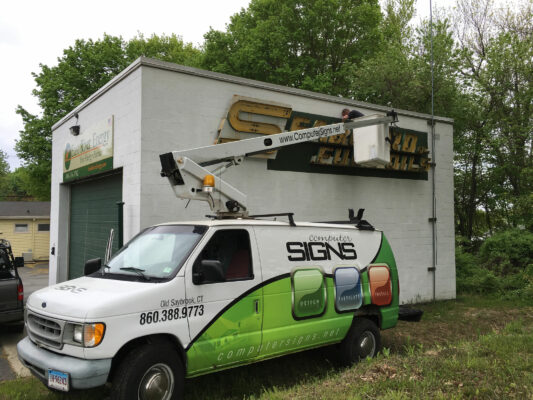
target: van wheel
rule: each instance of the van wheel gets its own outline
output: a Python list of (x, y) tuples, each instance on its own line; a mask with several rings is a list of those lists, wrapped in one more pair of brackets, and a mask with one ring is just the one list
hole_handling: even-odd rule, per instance
[(339, 359), (343, 365), (351, 365), (369, 357), (372, 358), (381, 350), (381, 338), (379, 329), (373, 321), (365, 318), (360, 318), (355, 321), (344, 339), (339, 346)]
[(170, 344), (148, 344), (132, 350), (122, 361), (113, 377), (111, 398), (115, 400), (179, 400), (183, 399), (184, 379), (184, 370), (183, 365), (176, 351)]

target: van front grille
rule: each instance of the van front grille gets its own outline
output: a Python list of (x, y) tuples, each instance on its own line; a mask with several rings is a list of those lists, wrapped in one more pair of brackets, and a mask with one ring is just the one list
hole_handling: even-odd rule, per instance
[(27, 318), (27, 329), (30, 339), (38, 344), (42, 344), (48, 346), (58, 349), (62, 349), (62, 335), (65, 322), (64, 321), (42, 316), (28, 311)]

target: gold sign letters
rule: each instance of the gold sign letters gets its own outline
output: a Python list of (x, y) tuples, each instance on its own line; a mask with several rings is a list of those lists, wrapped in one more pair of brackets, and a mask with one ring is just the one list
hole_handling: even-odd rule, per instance
[[(220, 124), (217, 143), (222, 143), (254, 137), (261, 135), (269, 135), (289, 131), (321, 126), (341, 122), (340, 118), (317, 115), (294, 111), (291, 106), (279, 103), (270, 102), (235, 96), (226, 118)], [(378, 169), (415, 172), (426, 172), (430, 167), (429, 152), (427, 146), (427, 133), (391, 127), (389, 133), (389, 138), (391, 146), (390, 155), (391, 163)], [(310, 156), (309, 163), (317, 165), (358, 168), (367, 168), (356, 164), (353, 160), (353, 137), (352, 132), (348, 130), (344, 134), (320, 139), (317, 143), (317, 150)], [(275, 156), (275, 152), (270, 152), (268, 158)]]

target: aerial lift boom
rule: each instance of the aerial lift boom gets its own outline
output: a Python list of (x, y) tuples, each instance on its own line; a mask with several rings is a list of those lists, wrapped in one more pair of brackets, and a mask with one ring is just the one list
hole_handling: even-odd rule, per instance
[[(171, 152), (159, 155), (162, 168), (161, 176), (167, 177), (177, 197), (184, 199), (207, 201), (212, 209), (219, 217), (229, 216), (247, 216), (247, 196), (220, 178), (220, 174), (232, 165), (240, 165), (245, 157), (278, 149), (287, 146), (342, 134), (347, 130), (373, 126), (376, 130), (383, 129), (388, 133), (388, 125), (397, 122), (397, 114), (392, 110), (386, 116), (377, 114), (361, 117), (354, 120), (327, 125), (243, 140), (227, 143)], [(225, 163), (212, 171), (206, 167), (222, 163)]]

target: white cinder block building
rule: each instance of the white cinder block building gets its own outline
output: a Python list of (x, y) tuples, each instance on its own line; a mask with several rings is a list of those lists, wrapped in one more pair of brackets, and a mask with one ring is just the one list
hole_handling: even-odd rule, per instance
[[(342, 108), (355, 109), (365, 114), (388, 112), (386, 107), (206, 71), (141, 57), (53, 127), (53, 150), (50, 248), (50, 284), (81, 276), (85, 260), (103, 256), (110, 228), (122, 226), (124, 243), (145, 227), (162, 222), (203, 219), (210, 211), (206, 203), (176, 199), (166, 178), (161, 178), (159, 155), (167, 152), (340, 121)], [(223, 174), (226, 180), (248, 195), (249, 210), (253, 213), (294, 212), (296, 221), (326, 221), (347, 219), (349, 208), (364, 208), (366, 220), (385, 232), (394, 250), (399, 270), (402, 302), (455, 298), (453, 179), (453, 120), (435, 116), (433, 138), (430, 115), (398, 110), (399, 121), (391, 134), (391, 164), (385, 168), (366, 168), (353, 164), (351, 135), (285, 148), (267, 156), (247, 158), (242, 166), (234, 167)], [(121, 207), (123, 207), (123, 223), (119, 224)]]

